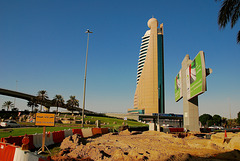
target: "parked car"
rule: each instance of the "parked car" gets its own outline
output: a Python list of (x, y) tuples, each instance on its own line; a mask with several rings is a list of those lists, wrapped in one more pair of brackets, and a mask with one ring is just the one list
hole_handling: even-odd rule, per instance
[(233, 127), (232, 129), (240, 130), (240, 126), (235, 126), (237, 127)]
[(20, 126), (16, 121), (10, 120), (6, 120), (2, 122), (1, 121), (1, 126), (4, 127), (20, 127)]
[(210, 126), (209, 129), (210, 127), (211, 131), (218, 130), (223, 130), (224, 128), (220, 126)]

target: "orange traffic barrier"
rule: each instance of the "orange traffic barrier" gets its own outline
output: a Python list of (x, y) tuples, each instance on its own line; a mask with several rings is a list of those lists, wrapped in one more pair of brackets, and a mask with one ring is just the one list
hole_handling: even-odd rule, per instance
[(12, 145), (5, 143), (0, 142), (0, 152), (1, 156), (0, 157), (0, 161), (13, 161), (15, 153), (15, 151), (17, 147), (17, 146)]
[[(2, 156), (4, 155), (5, 151), (6, 143), (0, 142), (0, 156)], [(1, 157), (0, 158), (1, 161)]]
[(58, 132), (54, 132), (56, 131), (52, 132), (53, 139), (54, 143), (58, 143)]
[(184, 132), (184, 128), (169, 128), (170, 132)]
[(83, 134), (81, 129), (72, 129), (73, 133), (73, 135), (76, 134), (80, 134), (82, 138), (83, 136)]
[(92, 128), (93, 137), (94, 136), (98, 134), (102, 134), (102, 132), (101, 128)]
[(35, 147), (33, 143), (33, 135), (26, 135), (29, 137), (29, 141), (28, 146), (29, 150), (31, 150), (35, 149)]
[(175, 132), (175, 128), (169, 128), (170, 132)]
[(55, 143), (59, 143), (62, 142), (65, 137), (64, 132), (65, 131), (56, 131), (58, 132), (53, 132), (52, 134), (53, 138), (53, 142)]
[[(14, 144), (18, 146), (22, 146), (22, 140), (24, 136), (13, 136), (15, 137), (10, 136), (9, 137), (3, 138), (1, 138), (1, 142), (9, 143), (10, 144)], [(29, 145), (28, 143), (29, 149), (35, 149), (35, 147), (33, 143), (33, 135), (27, 135), (29, 138)]]
[(20, 146), (22, 145), (22, 140), (24, 136), (8, 136), (10, 137), (3, 138), (3, 142), (10, 143), (10, 144), (14, 144), (15, 142), (15, 145)]
[(102, 134), (107, 134), (109, 132), (108, 128), (101, 128)]

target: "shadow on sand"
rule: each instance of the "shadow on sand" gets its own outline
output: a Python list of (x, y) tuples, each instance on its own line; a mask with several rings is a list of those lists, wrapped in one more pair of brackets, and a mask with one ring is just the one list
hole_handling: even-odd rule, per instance
[(238, 150), (235, 150), (227, 152), (223, 153), (220, 153), (210, 157), (199, 157), (193, 156), (189, 154), (185, 154), (173, 155), (168, 159), (166, 160), (169, 161), (240, 161), (240, 151)]

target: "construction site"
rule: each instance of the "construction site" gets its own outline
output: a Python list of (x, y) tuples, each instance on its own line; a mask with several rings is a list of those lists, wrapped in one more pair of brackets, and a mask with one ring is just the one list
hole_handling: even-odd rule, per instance
[(85, 160), (104, 160), (108, 161), (112, 160), (117, 161), (117, 160), (132, 161), (142, 161), (146, 160), (153, 161), (163, 161), (167, 160), (172, 161), (199, 161), (206, 160), (217, 161), (228, 160), (235, 161), (240, 160), (240, 133), (217, 133), (202, 137), (198, 137), (192, 134), (180, 139), (179, 134), (168, 134), (161, 132), (153, 131), (137, 132), (125, 130), (118, 133), (110, 133), (94, 138), (90, 138), (83, 140), (80, 135), (77, 134), (70, 136), (63, 140), (60, 147), (62, 151), (57, 155), (51, 158), (56, 161), (70, 160), (74, 161)]

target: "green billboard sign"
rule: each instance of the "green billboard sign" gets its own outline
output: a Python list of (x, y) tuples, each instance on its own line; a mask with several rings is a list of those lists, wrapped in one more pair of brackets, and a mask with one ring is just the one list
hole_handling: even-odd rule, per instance
[(202, 51), (200, 51), (189, 66), (186, 70), (186, 76), (187, 94), (187, 98), (188, 100), (196, 96), (201, 94), (206, 91), (206, 74), (205, 63), (204, 52)]
[(181, 69), (175, 78), (175, 101), (177, 102), (183, 97), (182, 90), (182, 84), (181, 80), (182, 78)]

